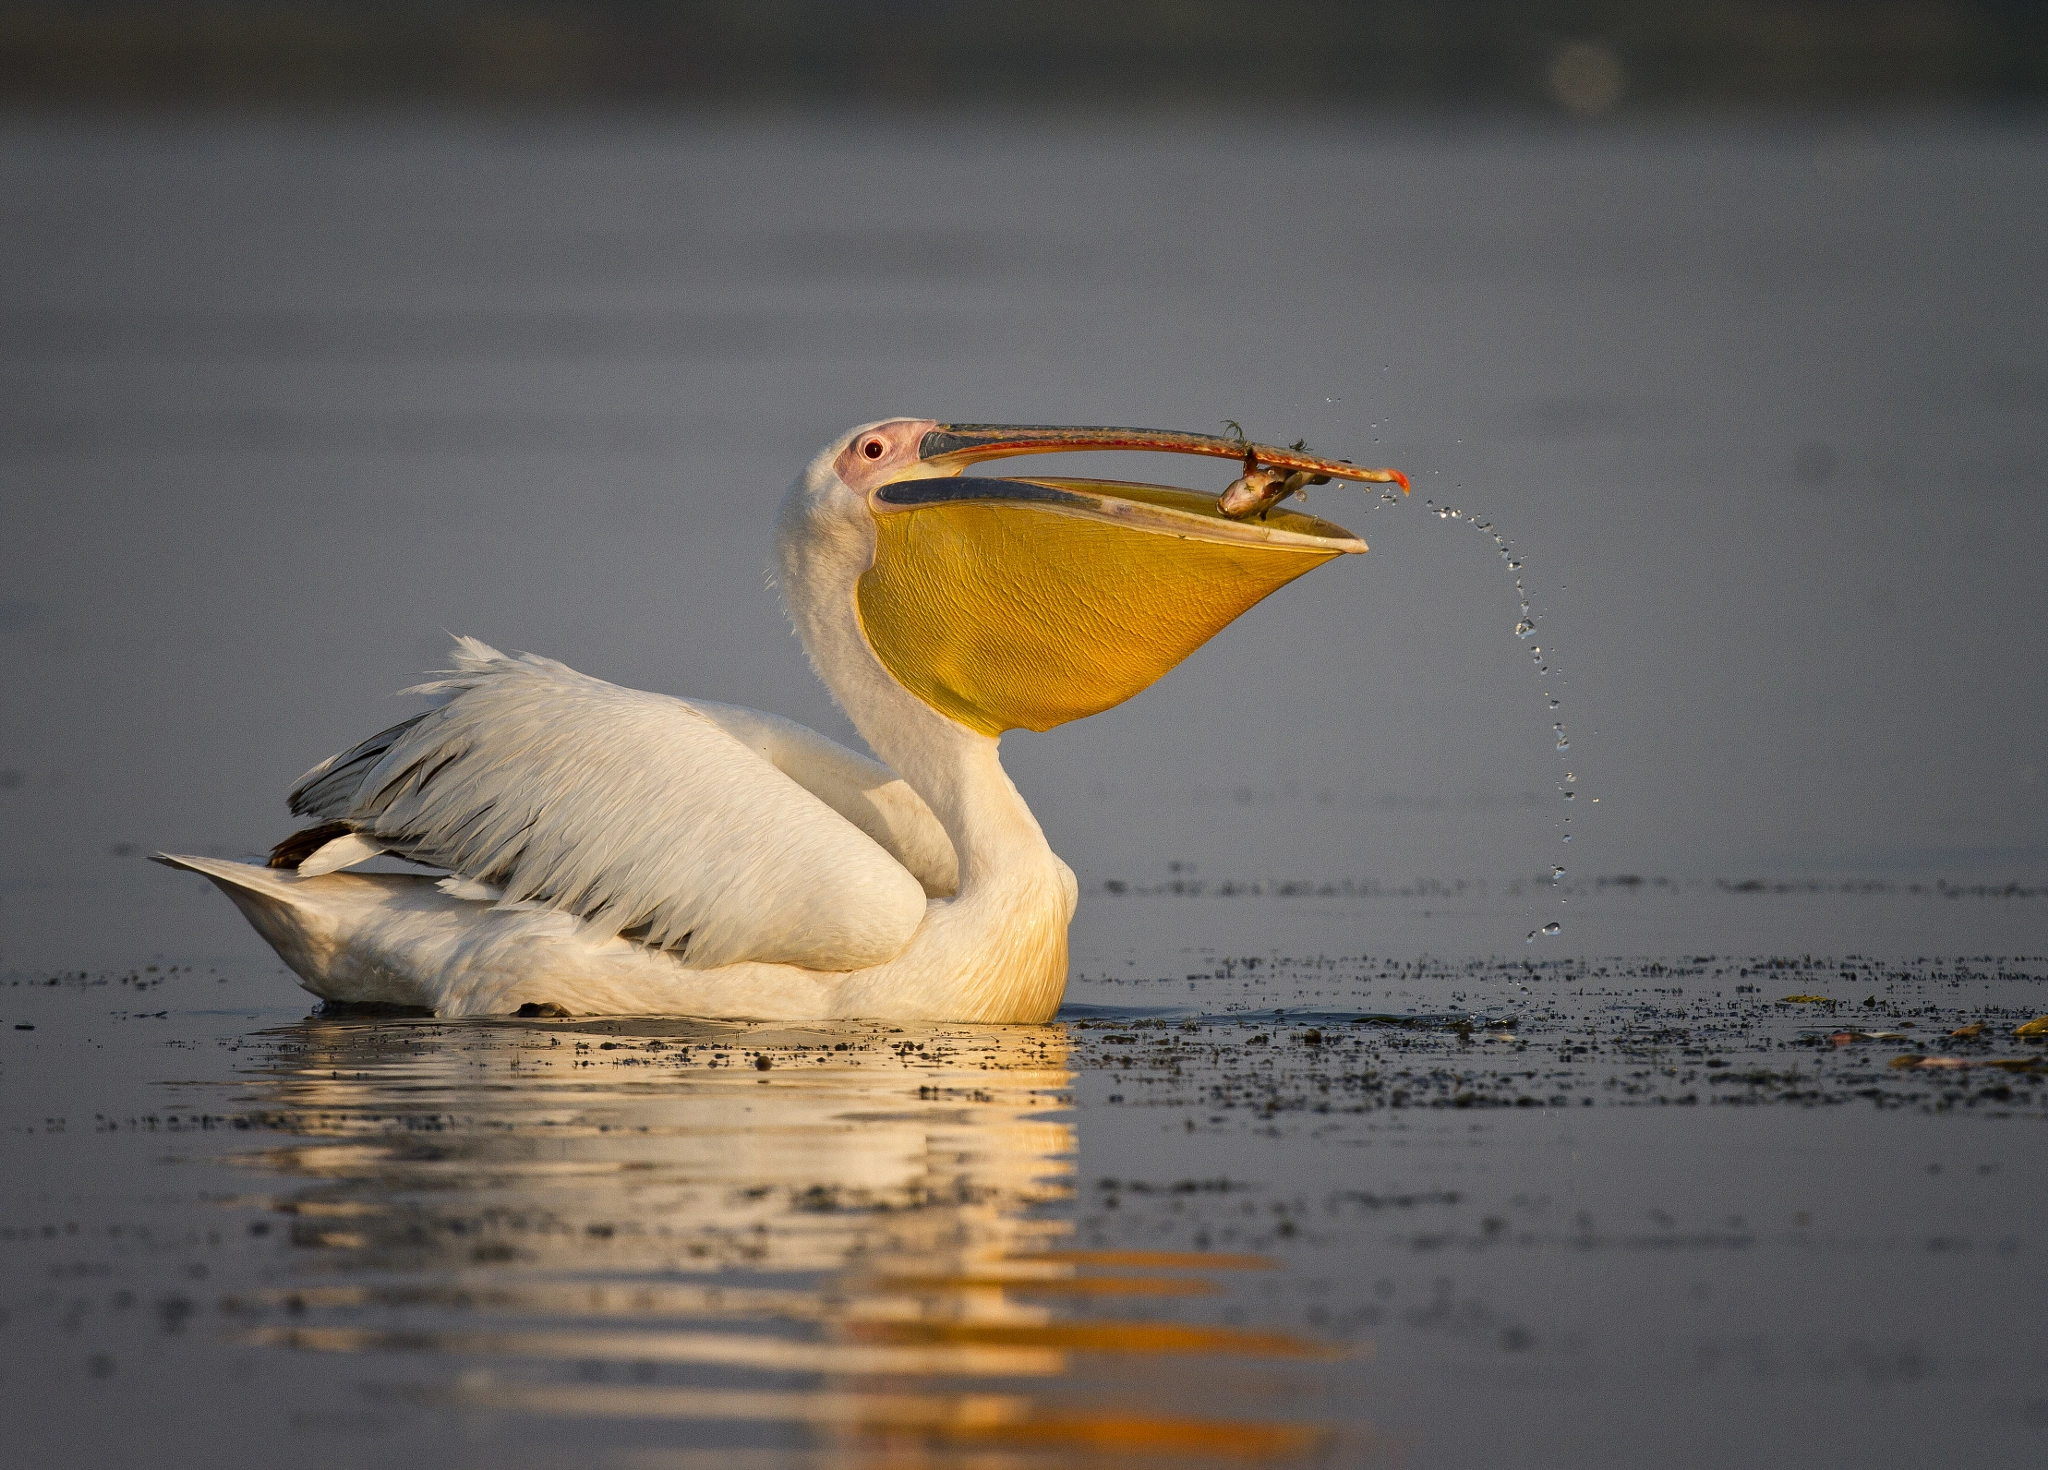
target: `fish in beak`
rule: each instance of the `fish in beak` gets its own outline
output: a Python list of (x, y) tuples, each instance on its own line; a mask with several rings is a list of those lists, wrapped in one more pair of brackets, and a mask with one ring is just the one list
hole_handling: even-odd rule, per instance
[[(881, 662), (905, 688), (966, 727), (994, 736), (1015, 727), (1042, 731), (1113, 707), (1149, 686), (1258, 601), (1317, 565), (1369, 548), (1342, 526), (1276, 504), (1303, 484), (1335, 480), (1408, 486), (1404, 474), (1239, 438), (1131, 428), (899, 423), (893, 427), (924, 429), (915, 449), (865, 493), (878, 530), (874, 561), (857, 583), (856, 603), (863, 634)], [(1102, 451), (1194, 454), (1239, 461), (1244, 471), (1223, 496), (1160, 485), (1095, 479), (977, 476), (969, 472), (986, 461), (1032, 454)]]

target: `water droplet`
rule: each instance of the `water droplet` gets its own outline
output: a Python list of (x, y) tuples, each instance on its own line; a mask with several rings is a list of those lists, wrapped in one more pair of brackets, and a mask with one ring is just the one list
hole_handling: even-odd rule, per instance
[(1563, 866), (1554, 865), (1551, 871), (1551, 880), (1553, 884), (1559, 883), (1566, 874), (1566, 870)]
[(1574, 799), (1576, 794), (1575, 792), (1567, 790), (1562, 793), (1565, 800), (1569, 801)]
[[(1488, 535), (1511, 574), (1518, 601), (1519, 619), (1514, 628), (1514, 635), (1525, 642), (1537, 674), (1547, 682), (1552, 671), (1546, 660), (1544, 646), (1531, 642), (1538, 631), (1532, 594), (1524, 579), (1519, 574), (1525, 565), (1524, 558), (1515, 551), (1514, 544), (1496, 524), (1478, 512), (1465, 512), (1452, 505), (1435, 501), (1433, 497), (1424, 497), (1422, 508), (1443, 520), (1460, 519)], [(1570, 749), (1570, 741), (1561, 722), (1553, 725), (1556, 751), (1562, 752)], [(1551, 711), (1560, 710), (1564, 701), (1549, 689), (1543, 689), (1540, 693)], [(1391, 489), (1380, 488), (1379, 499), (1389, 504), (1402, 503)], [(1566, 842), (1573, 840), (1567, 829), (1560, 839)], [(1458, 481), (1454, 489), (1462, 491), (1464, 482)], [(1566, 791), (1566, 801), (1574, 799), (1574, 793)], [(1537, 931), (1531, 931), (1531, 940), (1537, 937)], [(1564, 817), (1567, 828), (1571, 818)]]
[(1537, 930), (1530, 930), (1527, 936), (1525, 942), (1533, 945), (1538, 935)]
[(1546, 935), (1555, 935), (1561, 932), (1561, 923), (1557, 921), (1550, 921), (1542, 926), (1542, 933)]

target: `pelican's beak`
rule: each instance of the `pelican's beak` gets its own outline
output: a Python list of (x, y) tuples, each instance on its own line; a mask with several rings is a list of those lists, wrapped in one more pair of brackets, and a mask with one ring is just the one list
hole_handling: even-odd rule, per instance
[(1396, 469), (1359, 467), (1346, 460), (1328, 458), (1297, 449), (1253, 443), (1240, 438), (1139, 428), (960, 424), (934, 426), (924, 434), (920, 447), (921, 473), (957, 474), (969, 466), (993, 459), (1038, 453), (1115, 451), (1180, 453), (1238, 460), (1286, 470), (1301, 470), (1334, 479), (1398, 484), (1405, 494), (1410, 486), (1406, 475)]
[(1048, 452), (1151, 451), (1204, 455), (1327, 477), (1408, 486), (1400, 471), (1364, 468), (1300, 451), (1192, 433), (1099, 427), (938, 425), (924, 433), (917, 464), (867, 495), (878, 528), (874, 563), (859, 579), (856, 601), (867, 642), (896, 679), (928, 704), (970, 728), (992, 736), (1012, 728), (1045, 729), (1110, 708), (1146, 688), (1259, 600), (1326, 560), (1368, 547), (1343, 527), (1276, 505), (1258, 519), (1236, 520), (1220, 511), (1217, 495), (1148, 484), (1061, 478), (978, 478), (960, 473), (983, 460)]

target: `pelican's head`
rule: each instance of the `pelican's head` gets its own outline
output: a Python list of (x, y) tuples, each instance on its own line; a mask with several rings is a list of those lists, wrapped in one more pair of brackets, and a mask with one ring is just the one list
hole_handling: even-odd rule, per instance
[(862, 426), (825, 448), (796, 487), (784, 523), (797, 508), (809, 535), (872, 538), (872, 556), (858, 577), (853, 598), (862, 637), (894, 679), (930, 706), (968, 728), (991, 736), (1016, 727), (1042, 730), (1110, 708), (1146, 688), (1253, 604), (1318, 564), (1368, 546), (1341, 526), (1276, 505), (1247, 520), (1224, 514), (1215, 493), (1097, 479), (985, 477), (972, 473), (984, 461), (1030, 454), (1113, 450), (1196, 454), (1241, 461), (1246, 473), (1267, 468), (1332, 479), (1408, 484), (1397, 470), (1368, 469), (1296, 450), (1201, 434), (1121, 428), (944, 424), (928, 419), (893, 419)]

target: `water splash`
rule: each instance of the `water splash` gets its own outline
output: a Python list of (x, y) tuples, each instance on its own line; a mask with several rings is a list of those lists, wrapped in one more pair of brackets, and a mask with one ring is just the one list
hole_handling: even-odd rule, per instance
[[(1552, 662), (1542, 644), (1532, 641), (1537, 637), (1539, 620), (1524, 576), (1525, 558), (1490, 518), (1425, 498), (1423, 509), (1441, 521), (1460, 521), (1490, 538), (1506, 571), (1513, 576), (1519, 618), (1513, 628), (1514, 636), (1526, 643), (1534, 671), (1543, 682), (1542, 697), (1549, 712), (1561, 711), (1564, 701), (1554, 687)], [(1553, 748), (1561, 757), (1572, 748), (1569, 731), (1562, 717), (1552, 720)], [(1558, 789), (1565, 804), (1575, 802), (1577, 775), (1567, 770)], [(1553, 864), (1549, 879), (1561, 905), (1569, 902), (1562, 892), (1566, 869), (1560, 864)], [(1528, 933), (1529, 942), (1561, 932), (1561, 924), (1553, 920)], [(1558, 830), (1559, 842), (1569, 844), (1573, 839), (1570, 814), (1563, 815)], [(1398, 502), (1390, 492), (1383, 491), (1378, 499), (1389, 504)]]

